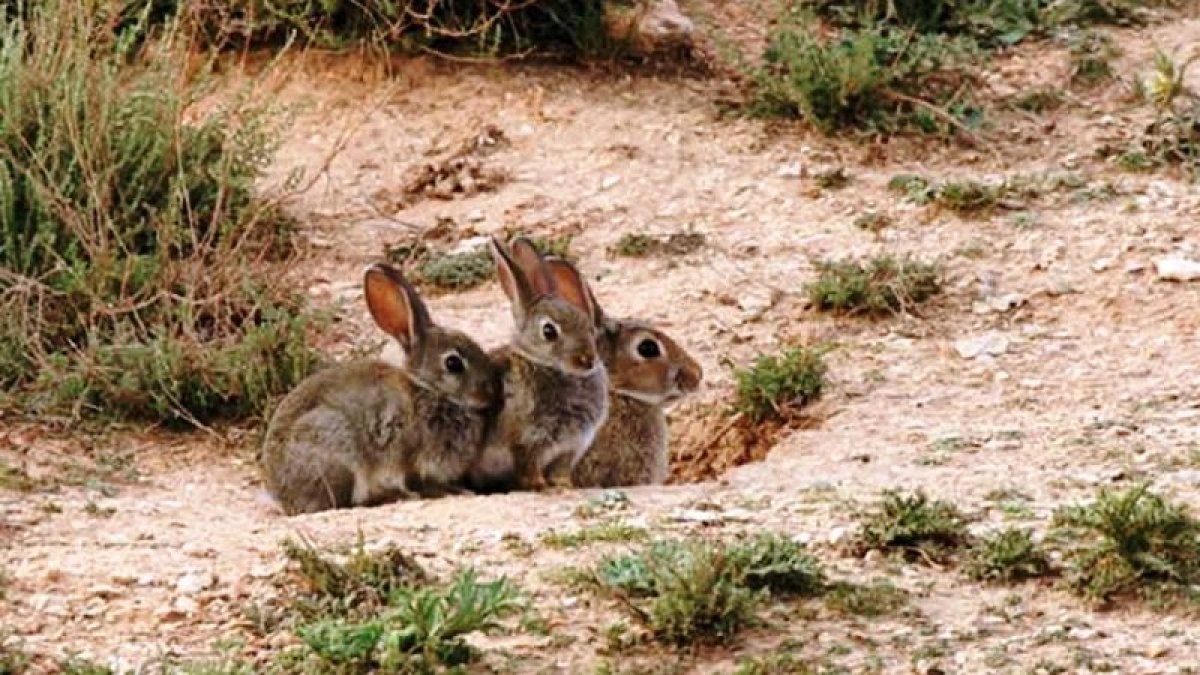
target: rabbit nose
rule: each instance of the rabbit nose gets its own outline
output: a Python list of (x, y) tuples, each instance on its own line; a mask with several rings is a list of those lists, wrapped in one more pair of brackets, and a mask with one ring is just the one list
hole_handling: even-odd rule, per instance
[(692, 391), (699, 387), (701, 376), (698, 369), (686, 368), (682, 368), (676, 374), (675, 381), (680, 390), (686, 391)]
[(595, 365), (595, 357), (588, 354), (580, 354), (575, 357), (574, 361), (577, 368), (586, 371), (591, 370)]

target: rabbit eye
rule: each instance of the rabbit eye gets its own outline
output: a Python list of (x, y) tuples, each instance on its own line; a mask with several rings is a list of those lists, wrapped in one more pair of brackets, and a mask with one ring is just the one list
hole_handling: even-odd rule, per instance
[(542, 326), (542, 333), (544, 338), (548, 341), (555, 341), (559, 336), (558, 328), (550, 321), (545, 321)]
[(444, 359), (444, 365), (447, 371), (452, 374), (460, 374), (464, 372), (466, 368), (466, 364), (460, 356), (452, 353), (445, 356)]
[(645, 359), (653, 359), (661, 356), (661, 348), (657, 341), (647, 338), (638, 343), (637, 348), (638, 355)]

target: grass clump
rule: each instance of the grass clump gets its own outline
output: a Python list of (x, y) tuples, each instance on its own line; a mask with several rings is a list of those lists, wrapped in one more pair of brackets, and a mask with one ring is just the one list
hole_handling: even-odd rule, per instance
[(432, 254), (420, 262), (415, 268), (415, 280), (443, 290), (461, 291), (476, 287), (491, 279), (494, 275), (494, 263), (487, 249), (482, 247), (468, 252), (441, 254)]
[(428, 583), (431, 577), (411, 558), (398, 548), (390, 546), (376, 552), (368, 551), (361, 533), (358, 540), (347, 556), (340, 560), (326, 554), (308, 542), (299, 542), (289, 539), (282, 543), (284, 555), (293, 563), (299, 580), (307, 592), (297, 605), (304, 616), (347, 616), (368, 614), (387, 604), (391, 595), (401, 588)]
[(798, 346), (785, 349), (780, 355), (761, 355), (751, 367), (734, 371), (735, 387), (734, 410), (756, 423), (767, 421), (784, 422), (797, 411), (820, 397), (825, 386), (827, 369), (824, 359), (827, 349), (822, 346)]
[(940, 119), (930, 116), (930, 109), (962, 107), (961, 93), (968, 78), (964, 66), (971, 61), (969, 44), (936, 35), (913, 35), (905, 31), (875, 27), (843, 31), (834, 39), (823, 38), (812, 19), (793, 7), (769, 33), (763, 66), (751, 72), (753, 86), (751, 111), (759, 115), (801, 118), (825, 132), (849, 128), (864, 128), (889, 131), (916, 124), (927, 131), (938, 130)]
[(876, 617), (891, 614), (904, 607), (908, 601), (908, 593), (885, 580), (878, 580), (865, 584), (857, 584), (842, 582), (831, 585), (824, 597), (825, 604), (830, 610), (842, 615), (868, 617)]
[(390, 594), (388, 607), (375, 617), (364, 621), (336, 619), (322, 621), (300, 627), (296, 634), (319, 660), (337, 671), (372, 672), (432, 672), (443, 668), (464, 666), (475, 658), (474, 650), (462, 638), (468, 633), (497, 629), (501, 618), (517, 612), (522, 605), (514, 588), (505, 580), (481, 583), (472, 570), (459, 572), (445, 587), (401, 587)]
[(1045, 551), (1034, 541), (1031, 529), (1008, 527), (975, 543), (967, 556), (964, 570), (968, 577), (976, 581), (1013, 582), (1046, 576), (1050, 573), (1050, 566)]
[(1111, 38), (1105, 34), (1090, 30), (1074, 33), (1068, 39), (1068, 51), (1070, 62), (1070, 81), (1074, 85), (1086, 88), (1094, 87), (1113, 78), (1114, 73), (1112, 63), (1120, 55), (1120, 51)]
[(947, 561), (952, 553), (970, 543), (966, 519), (956, 507), (943, 501), (931, 499), (921, 490), (907, 495), (890, 489), (883, 493), (882, 502), (877, 509), (865, 515), (850, 545), (851, 553), (860, 556), (873, 549), (886, 553), (897, 552), (910, 561), (921, 559), (937, 562)]
[(1037, 87), (1013, 97), (1012, 104), (1015, 108), (1033, 113), (1041, 113), (1056, 110), (1062, 107), (1067, 101), (1063, 92), (1055, 87)]
[(1094, 503), (1062, 508), (1055, 514), (1053, 538), (1064, 547), (1064, 557), (1068, 567), (1067, 582), (1073, 591), (1091, 600), (1103, 603), (1120, 596), (1134, 596), (1151, 599), (1181, 591), (1200, 583), (1200, 522), (1181, 505), (1175, 504), (1150, 491), (1148, 485), (1144, 484), (1121, 491), (1102, 489)]
[(1185, 85), (1185, 77), (1190, 66), (1200, 59), (1200, 52), (1180, 63), (1160, 51), (1155, 55), (1153, 72), (1148, 80), (1142, 85), (1143, 92), (1155, 108), (1156, 118), (1143, 132), (1136, 149), (1157, 166), (1180, 166), (1194, 177), (1200, 178), (1200, 95)]
[(0, 20), (0, 228), (0, 385), (13, 393), (7, 402), (33, 412), (105, 416), (191, 426), (261, 414), (272, 399), (292, 387), (318, 364), (307, 337), (314, 318), (303, 295), (279, 280), (286, 266), (291, 226), (272, 204), (256, 198), (253, 185), (272, 156), (282, 118), (271, 108), (251, 105), (238, 95), (198, 113), (198, 100), (211, 93), (209, 71), (188, 58), (193, 45), (170, 25), (152, 40), (138, 42), (139, 32), (112, 36), (101, 12), (89, 4), (51, 0), (26, 5)]
[(543, 544), (552, 548), (561, 549), (572, 549), (595, 543), (630, 542), (645, 541), (648, 537), (648, 531), (642, 527), (638, 527), (616, 522), (608, 522), (565, 533), (553, 532), (544, 534), (541, 538)]
[(824, 574), (818, 562), (799, 544), (780, 535), (765, 534), (749, 540), (727, 542), (685, 541), (653, 542), (640, 552), (604, 559), (597, 568), (594, 576), (601, 586), (619, 594), (629, 612), (661, 642), (679, 646), (701, 643), (730, 643), (741, 629), (757, 622), (756, 611), (769, 595), (813, 595), (825, 588)]
[(505, 579), (483, 583), (471, 569), (463, 569), (445, 583), (428, 574), (405, 553), (391, 546), (369, 553), (361, 536), (346, 555), (332, 555), (306, 543), (283, 542), (284, 553), (291, 561), (302, 592), (292, 602), (290, 610), (299, 621), (289, 623), (304, 646), (299, 652), (284, 654), (304, 672), (432, 672), (469, 664), (477, 655), (462, 637), (470, 632), (493, 630), (501, 619), (523, 608), (516, 589)]
[(648, 257), (652, 255), (681, 256), (693, 253), (703, 248), (707, 244), (707, 239), (703, 233), (689, 231), (672, 232), (664, 238), (654, 237), (640, 233), (628, 233), (624, 235), (611, 247), (610, 251), (615, 255), (623, 257)]
[(818, 278), (806, 285), (805, 290), (809, 299), (817, 310), (873, 316), (907, 311), (937, 295), (941, 291), (940, 270), (937, 265), (918, 261), (909, 257), (898, 259), (889, 255), (881, 255), (863, 262), (851, 260), (825, 261), (817, 263)]

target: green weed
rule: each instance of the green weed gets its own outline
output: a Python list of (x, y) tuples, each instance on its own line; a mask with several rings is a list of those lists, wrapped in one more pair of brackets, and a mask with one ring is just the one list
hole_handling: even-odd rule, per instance
[(603, 588), (618, 591), (627, 609), (660, 641), (676, 645), (731, 641), (741, 629), (756, 622), (756, 609), (770, 595), (814, 595), (824, 588), (824, 574), (819, 564), (800, 544), (780, 535), (765, 534), (755, 538), (725, 542), (687, 541), (654, 542), (637, 553), (607, 558), (596, 568), (595, 579)]
[(653, 255), (678, 256), (688, 255), (701, 249), (708, 243), (705, 235), (698, 232), (682, 231), (668, 234), (665, 238), (657, 237), (639, 233), (628, 233), (622, 236), (610, 250), (615, 255), (625, 257), (647, 257)]
[(806, 405), (820, 398), (826, 382), (826, 366), (824, 359), (827, 348), (820, 346), (812, 347), (798, 346), (786, 349), (778, 355), (764, 355), (759, 357), (751, 367), (734, 371), (735, 387), (734, 409), (756, 423), (771, 420), (782, 421)]
[(1103, 490), (1092, 504), (1061, 508), (1054, 516), (1053, 541), (1062, 547), (1069, 571), (1067, 579), (1070, 588), (1080, 595), (1098, 602), (1106, 602), (1119, 596), (1132, 595), (1147, 599), (1160, 592), (1184, 589), (1200, 582), (1200, 522), (1183, 507), (1149, 491), (1148, 485), (1143, 484), (1123, 491)]
[(1010, 527), (999, 531), (974, 543), (966, 557), (964, 570), (968, 577), (978, 581), (1013, 582), (1046, 576), (1051, 572), (1046, 552), (1033, 540), (1032, 530)]
[(1120, 56), (1120, 51), (1109, 35), (1089, 30), (1074, 33), (1068, 37), (1068, 51), (1070, 62), (1070, 80), (1073, 85), (1089, 88), (1113, 78), (1112, 62)]
[(871, 550), (900, 553), (908, 560), (928, 559), (937, 562), (946, 561), (952, 553), (970, 543), (965, 518), (955, 506), (939, 500), (932, 500), (922, 491), (906, 494), (887, 489), (880, 505), (862, 518), (857, 532), (850, 545), (851, 553), (862, 555)]
[(881, 580), (861, 585), (845, 582), (841, 582), (831, 585), (824, 597), (825, 604), (830, 610), (843, 615), (869, 617), (876, 617), (891, 614), (904, 607), (908, 601), (908, 593), (887, 581)]
[(616, 522), (608, 522), (587, 527), (571, 532), (550, 532), (542, 535), (541, 540), (543, 544), (552, 548), (563, 549), (572, 549), (595, 543), (630, 542), (645, 541), (648, 537), (648, 531), (642, 527), (638, 527)]
[(819, 310), (873, 316), (908, 311), (929, 300), (941, 291), (940, 270), (937, 265), (918, 261), (908, 257), (898, 259), (889, 255), (881, 255), (863, 262), (851, 260), (817, 262), (818, 278), (805, 286), (805, 291), (813, 305)]
[(288, 538), (282, 543), (283, 553), (293, 564), (299, 581), (305, 590), (305, 594), (296, 604), (302, 615), (310, 618), (322, 616), (361, 616), (368, 615), (389, 603), (391, 597), (398, 589), (429, 583), (430, 577), (414, 560), (397, 548), (390, 546), (376, 552), (367, 551), (361, 532), (359, 539), (347, 556), (340, 560), (319, 550), (309, 542), (297, 542)]

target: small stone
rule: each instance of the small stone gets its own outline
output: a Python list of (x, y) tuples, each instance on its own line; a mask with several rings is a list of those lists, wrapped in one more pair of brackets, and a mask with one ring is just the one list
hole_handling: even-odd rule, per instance
[(1007, 352), (1009, 345), (1009, 339), (1004, 334), (992, 331), (981, 335), (961, 339), (955, 342), (954, 347), (960, 357), (966, 359), (975, 359), (981, 356), (998, 356)]
[(117, 586), (101, 585), (96, 585), (89, 588), (88, 594), (103, 599), (109, 599), (117, 597), (123, 594), (123, 590)]
[(1126, 264), (1124, 268), (1124, 271), (1129, 274), (1139, 274), (1144, 271), (1146, 267), (1145, 263), (1138, 261), (1133, 261)]
[(786, 178), (798, 178), (802, 176), (802, 167), (800, 163), (790, 163), (782, 166), (778, 169), (777, 174), (778, 176)]
[(1189, 281), (1200, 280), (1200, 262), (1180, 257), (1165, 257), (1154, 261), (1158, 279), (1168, 281)]
[(187, 595), (193, 595), (209, 588), (216, 582), (215, 578), (212, 574), (206, 573), (190, 573), (182, 576), (176, 581), (176, 590), (180, 593)]
[(1092, 271), (1098, 273), (1108, 270), (1111, 266), (1113, 262), (1111, 258), (1102, 258), (1093, 262), (1091, 266)]
[(486, 217), (484, 213), (481, 209), (476, 209), (467, 214), (467, 220), (470, 222), (480, 222), (485, 221)]
[(603, 190), (607, 190), (617, 185), (620, 181), (620, 176), (614, 175), (609, 175), (604, 178), (601, 186)]

